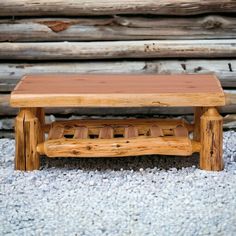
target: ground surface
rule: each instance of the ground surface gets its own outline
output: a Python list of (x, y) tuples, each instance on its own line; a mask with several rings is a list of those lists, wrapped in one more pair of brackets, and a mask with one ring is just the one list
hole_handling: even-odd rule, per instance
[(112, 159), (58, 159), (52, 160), (44, 159), (42, 170), (26, 173), (13, 170), (14, 140), (0, 139), (0, 235), (107, 235), (111, 236), (122, 235), (188, 235), (235, 235), (236, 229), (236, 132), (230, 131), (224, 133), (224, 148), (225, 170), (221, 172), (210, 172), (202, 171), (197, 168), (198, 157), (185, 158), (163, 157), (140, 157)]

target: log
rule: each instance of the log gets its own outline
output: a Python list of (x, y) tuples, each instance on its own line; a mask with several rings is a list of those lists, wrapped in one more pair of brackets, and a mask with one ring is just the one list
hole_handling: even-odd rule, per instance
[(105, 139), (82, 139), (78, 140), (74, 139), (61, 139), (49, 140), (45, 142), (38, 145), (37, 150), (41, 155), (44, 154), (50, 157), (114, 157), (127, 156), (150, 155), (154, 154), (167, 155), (173, 155), (188, 156), (195, 152), (199, 151), (195, 141), (191, 142), (189, 138), (185, 137), (158, 137), (154, 138), (148, 137), (137, 137), (135, 138), (127, 138)]
[(226, 115), (223, 119), (223, 128), (226, 129), (236, 129), (236, 114), (228, 114), (230, 115)]
[(51, 43), (53, 42), (39, 43), (0, 43), (0, 59), (9, 60), (23, 59), (26, 60), (64, 60), (93, 59), (137, 58), (189, 58), (187, 57), (196, 58), (214, 58), (216, 57), (221, 58), (234, 57), (236, 53), (236, 40), (232, 39), (233, 40), (161, 40), (131, 41), (118, 41), (96, 42), (59, 42)]
[(0, 128), (0, 138), (5, 138), (14, 139), (15, 138), (15, 134), (14, 134), (13, 130), (7, 131), (1, 130)]
[(0, 16), (7, 16), (11, 15), (16, 16), (22, 15), (26, 16), (45, 15), (76, 15), (74, 16), (83, 15), (98, 15), (121, 14), (149, 14), (166, 15), (164, 14), (173, 15), (193, 15), (205, 13), (220, 12), (236, 12), (236, 2), (233, 0), (225, 0), (223, 4), (221, 0), (208, 0), (204, 1), (198, 0), (179, 0), (175, 1), (171, 0), (160, 1), (152, 0), (147, 0), (143, 1), (137, 0), (126, 0), (112, 1), (102, 0), (98, 1), (94, 0), (82, 0), (78, 1), (70, 0), (55, 0), (51, 1), (45, 0), (36, 0), (32, 1), (24, 0), (9, 0), (0, 2)]
[(25, 170), (27, 171), (32, 170), (39, 169), (40, 165), (40, 159), (38, 154), (36, 150), (36, 147), (40, 140), (42, 142), (40, 129), (39, 125), (38, 120), (31, 111), (30, 109), (22, 109), (16, 118), (15, 133), (16, 131), (15, 137), (16, 141), (15, 162), (15, 169), (18, 170)]
[(223, 162), (223, 119), (218, 112), (216, 108), (209, 108), (201, 117), (201, 136), (200, 134), (201, 140), (200, 163), (200, 168), (204, 170), (215, 171), (220, 171), (222, 170), (224, 165)]
[(217, 60), (157, 60), (135, 61), (118, 61), (88, 62), (48, 63), (0, 63), (0, 92), (4, 90), (4, 92), (13, 90), (17, 82), (26, 74), (51, 73), (139, 73), (137, 74), (146, 73), (169, 74), (178, 73), (176, 74), (185, 73), (194, 73), (198, 74), (205, 73), (215, 73), (220, 80), (223, 87), (236, 87), (236, 59), (219, 59)]
[(203, 115), (206, 110), (206, 108), (204, 107), (196, 107), (194, 110), (194, 126), (193, 139), (196, 141), (200, 141), (200, 119), (202, 115)]
[[(160, 107), (146, 107), (142, 108), (132, 107), (128, 109), (126, 108), (68, 108), (46, 108), (45, 110), (47, 114), (58, 114), (65, 115), (69, 114), (90, 115), (105, 115), (103, 114), (110, 115), (138, 115), (136, 114), (145, 115), (185, 115), (194, 113), (192, 107), (178, 107), (174, 108)], [(9, 95), (0, 95), (0, 116), (4, 116), (17, 115), (18, 109), (13, 108), (9, 106)], [(230, 104), (221, 108), (220, 107), (220, 112), (224, 114), (229, 114), (236, 113), (236, 108), (235, 97), (236, 91), (234, 90), (227, 92), (227, 102)]]
[(236, 104), (236, 91), (234, 90), (227, 90), (225, 91), (226, 95), (226, 100), (227, 104), (232, 105), (232, 104)]
[(164, 17), (141, 17), (119, 16), (114, 16), (99, 18), (50, 18), (10, 19), (4, 19), (0, 20), (0, 41), (18, 42), (49, 41), (89, 41), (122, 40), (163, 39), (231, 39), (236, 38), (236, 18), (216, 15), (212, 15), (208, 16), (194, 17), (188, 18), (180, 17), (176, 18)]

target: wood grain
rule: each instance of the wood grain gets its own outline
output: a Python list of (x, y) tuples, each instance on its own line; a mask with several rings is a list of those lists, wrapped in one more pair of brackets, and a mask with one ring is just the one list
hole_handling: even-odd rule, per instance
[(194, 110), (194, 124), (193, 139), (196, 141), (200, 141), (200, 137), (201, 129), (200, 130), (201, 124), (200, 126), (201, 120), (200, 122), (201, 117), (207, 109), (208, 108), (202, 107), (196, 107)]
[(126, 138), (106, 139), (83, 139), (79, 140), (73, 139), (64, 139), (50, 140), (43, 143), (37, 146), (37, 151), (41, 154), (45, 154), (49, 157), (115, 157), (126, 156), (149, 155), (155, 154), (166, 155), (173, 155), (188, 156), (197, 151), (199, 147), (195, 144), (185, 137), (160, 137), (156, 138), (146, 137), (139, 137), (135, 138)]
[(51, 127), (49, 131), (48, 138), (49, 140), (54, 139), (58, 139), (64, 137), (64, 126), (60, 125), (55, 125), (55, 123), (53, 123), (52, 122)]
[(37, 119), (38, 119), (39, 127), (39, 132), (38, 130), (39, 136), (39, 141), (37, 142), (43, 142), (45, 139), (45, 134), (43, 128), (45, 125), (45, 113), (44, 108), (38, 108), (40, 107), (36, 108), (35, 107), (35, 111), (34, 114)]
[(125, 127), (124, 132), (124, 137), (127, 138), (137, 137), (139, 136), (139, 132), (137, 127), (132, 125), (128, 125), (130, 126)]
[(188, 132), (187, 128), (182, 125), (179, 125), (175, 127), (174, 131), (174, 135), (177, 137), (188, 137)]
[(114, 136), (114, 131), (112, 127), (107, 125), (105, 126), (101, 128), (100, 127), (99, 134), (99, 138), (102, 139), (112, 139)]
[(53, 75), (33, 75), (25, 76), (18, 84), (11, 95), (11, 106), (16, 107), (61, 107), (65, 106), (74, 107), (72, 106), (81, 107), (137, 107), (152, 106), (150, 107), (161, 106), (165, 107), (172, 106), (221, 106), (225, 105), (225, 99), (223, 91), (219, 82), (215, 75), (124, 75), (119, 74), (105, 75), (72, 75), (55, 74)]
[(85, 15), (102, 15), (125, 14), (137, 14), (178, 15), (193, 15), (205, 13), (222, 12), (236, 12), (236, 4), (234, 0), (225, 0), (222, 5), (222, 1), (216, 0), (209, 0), (205, 1), (197, 0), (178, 0), (174, 1), (170, 0), (163, 0), (159, 1), (153, 0), (147, 0), (143, 1), (139, 0), (126, 0), (112, 1), (102, 0), (98, 1), (94, 0), (82, 0), (78, 1), (70, 0), (56, 0), (52, 1), (44, 0), (9, 0), (0, 2), (0, 16), (32, 16), (39, 15), (37, 16), (48, 15), (68, 15), (72, 16)]
[(16, 132), (16, 140), (15, 163), (15, 169), (18, 170), (23, 170), (28, 171), (32, 170), (39, 169), (40, 165), (40, 162), (39, 155), (36, 150), (36, 147), (39, 142), (43, 140), (41, 138), (41, 134), (39, 131), (40, 129), (38, 120), (30, 110), (31, 109), (22, 109), (19, 114), (16, 118), (15, 132)]
[(223, 161), (223, 130), (222, 126), (223, 124), (223, 120), (222, 116), (220, 116), (216, 108), (209, 108), (201, 117), (201, 140), (200, 163), (200, 168), (204, 170), (207, 170), (218, 171), (222, 170), (224, 166)]
[(85, 139), (89, 138), (88, 133), (88, 128), (84, 126), (78, 126), (80, 127), (76, 127), (74, 130), (73, 135), (74, 133), (73, 138), (76, 139)]
[[(36, 94), (40, 93), (46, 96), (49, 94), (94, 94), (139, 94), (170, 93), (187, 93), (222, 93), (222, 89), (218, 79), (214, 74), (203, 74), (199, 75), (193, 74), (177, 74), (167, 75), (149, 74), (145, 75), (135, 74), (73, 74), (54, 73), (56, 74), (45, 74), (27, 75), (23, 77), (12, 92), (13, 96), (17, 94), (21, 95)], [(202, 86), (203, 82), (205, 86)]]
[(135, 126), (138, 130), (140, 135), (146, 135), (149, 131), (150, 127), (153, 127), (152, 131), (155, 135), (160, 128), (161, 128), (160, 134), (167, 135), (173, 135), (173, 130), (176, 126), (181, 125), (187, 128), (190, 133), (193, 129), (193, 125), (187, 122), (183, 119), (164, 119), (150, 118), (142, 119), (140, 118), (136, 119), (126, 118), (121, 119), (89, 119), (67, 120), (55, 121), (51, 127), (50, 123), (44, 126), (44, 132), (48, 133), (52, 126), (57, 127), (55, 126), (64, 127), (64, 134), (69, 135), (73, 135), (78, 127), (83, 127), (89, 129), (89, 135), (98, 136), (101, 128), (105, 126), (112, 127), (114, 134), (119, 136), (125, 134), (124, 128), (131, 125)]
[(25, 144), (24, 125), (24, 112), (20, 112), (16, 118), (15, 123), (15, 157), (14, 161), (15, 165), (15, 170), (26, 170), (26, 155)]
[[(149, 134), (147, 135), (154, 138), (155, 137), (163, 137), (166, 133), (167, 135), (166, 129), (165, 132), (160, 126), (156, 125), (152, 125), (148, 131), (147, 133)], [(170, 132), (173, 136), (173, 129), (171, 129), (170, 125), (168, 130), (167, 128), (167, 130), (172, 132)]]
[[(75, 108), (71, 107), (52, 107), (50, 108), (45, 108), (46, 114), (51, 114), (63, 116), (73, 115), (98, 116), (102, 116), (105, 114), (109, 116), (122, 116), (120, 115), (133, 116), (140, 115), (145, 116), (147, 115), (151, 116), (162, 115), (190, 115), (194, 113), (192, 107), (129, 107), (129, 109), (122, 107), (96, 107), (98, 108), (90, 107), (80, 107), (80, 109)], [(5, 94), (0, 96), (0, 116), (6, 116), (10, 117), (17, 114), (19, 108), (10, 107), (10, 96)], [(220, 113), (225, 114), (231, 114), (236, 113), (236, 104), (234, 101), (236, 90), (232, 90), (228, 93), (229, 90), (224, 90), (227, 98), (226, 102), (228, 105), (221, 107), (219, 107)]]
[(114, 16), (95, 18), (37, 18), (15, 19), (0, 19), (0, 41), (16, 42), (17, 41), (26, 42), (67, 41), (95, 41), (118, 40), (130, 40), (153, 39), (231, 39), (236, 38), (236, 18), (217, 15), (212, 15), (197, 17), (145, 17), (139, 16), (141, 17), (120, 16), (114, 15)]
[(52, 42), (30, 43), (11, 43), (5, 42), (0, 44), (0, 59), (9, 60), (43, 60), (47, 61), (52, 60), (59, 60), (98, 59), (132, 58), (209, 58), (233, 58), (236, 52), (236, 39), (226, 39), (222, 40), (218, 40), (155, 40), (133, 41), (111, 41), (103, 42), (105, 41), (97, 42)]

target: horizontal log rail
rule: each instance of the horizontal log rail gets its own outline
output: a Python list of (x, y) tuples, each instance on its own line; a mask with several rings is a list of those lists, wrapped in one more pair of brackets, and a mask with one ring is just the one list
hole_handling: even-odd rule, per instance
[(146, 17), (115, 16), (99, 18), (36, 18), (18, 19), (14, 20), (10, 19), (0, 19), (0, 41), (16, 42), (59, 41), (94, 41), (117, 40), (133, 40), (156, 39), (231, 39), (236, 38), (236, 18), (216, 15), (209, 15), (211, 16), (191, 17), (175, 17), (154, 17), (150, 18)]
[(63, 127), (63, 131), (65, 135), (70, 135), (74, 134), (76, 127), (87, 127), (89, 131), (89, 135), (98, 135), (101, 128), (105, 126), (111, 126), (114, 130), (114, 135), (119, 135), (124, 134), (124, 129), (126, 126), (133, 125), (138, 129), (140, 135), (145, 135), (148, 131), (151, 126), (156, 125), (164, 130), (164, 135), (173, 135), (173, 131), (177, 126), (181, 126), (185, 127), (189, 132), (193, 131), (193, 125), (182, 119), (126, 119), (82, 119), (78, 120), (74, 120), (58, 121), (51, 123), (53, 124), (48, 124), (44, 126), (44, 132), (48, 133), (54, 127)]
[(188, 57), (197, 58), (214, 58), (216, 57), (221, 58), (234, 57), (236, 53), (236, 40), (230, 40), (157, 40), (135, 41), (123, 41), (91, 42), (68, 42), (46, 43), (0, 43), (0, 59), (9, 60), (15, 59), (36, 60), (63, 60), (92, 59), (136, 58), (190, 58)]
[(32, 1), (24, 0), (9, 0), (0, 2), (0, 16), (7, 16), (14, 15), (12, 16), (22, 15), (26, 16), (43, 15), (92, 15), (125, 14), (155, 14), (166, 15), (164, 14), (173, 15), (191, 15), (216, 12), (236, 12), (236, 2), (233, 0), (225, 0), (223, 4), (221, 0), (204, 0), (206, 1), (198, 0), (167, 0), (163, 1), (149, 0), (142, 1), (138, 0), (123, 0), (115, 1), (99, 0), (101, 1), (93, 0), (82, 0), (78, 1), (70, 0), (56, 0), (52, 1), (48, 0), (36, 0)]
[(51, 63), (1, 63), (0, 66), (0, 92), (12, 91), (18, 81), (26, 74), (51, 73), (125, 73), (136, 73), (141, 74), (145, 73), (164, 74), (171, 74), (175, 73), (178, 74), (193, 73), (197, 74), (206, 73), (215, 73), (220, 80), (223, 87), (227, 87), (236, 88), (236, 60), (232, 59), (219, 59), (217, 60), (159, 60), (137, 61), (119, 61), (113, 62), (109, 61), (101, 62), (83, 62)]
[(140, 137), (136, 138), (132, 138), (126, 139), (127, 138), (105, 139), (67, 139), (63, 138), (59, 139), (45, 141), (37, 146), (37, 152), (41, 155), (46, 155), (49, 157), (115, 157), (126, 156), (149, 155), (155, 154), (166, 155), (173, 155), (188, 156), (195, 152), (199, 152), (200, 148), (199, 142), (192, 141), (186, 137), (160, 137), (156, 138), (144, 137)]

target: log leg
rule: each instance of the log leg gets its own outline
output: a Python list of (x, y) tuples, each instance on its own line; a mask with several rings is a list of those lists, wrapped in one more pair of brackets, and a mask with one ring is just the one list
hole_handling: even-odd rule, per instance
[(44, 108), (36, 108), (35, 111), (35, 115), (38, 119), (40, 128), (39, 131), (39, 141), (40, 143), (45, 141), (45, 134), (43, 130), (43, 126), (45, 125), (45, 115)]
[(204, 107), (196, 107), (194, 113), (194, 127), (193, 136), (193, 140), (198, 141), (200, 141), (200, 119), (202, 115), (203, 115), (206, 110), (206, 108)]
[(38, 120), (40, 129), (39, 130), (39, 142), (41, 142), (45, 141), (45, 134), (43, 130), (43, 126), (45, 125), (45, 113), (44, 108), (35, 107), (33, 108), (28, 108)]
[(36, 150), (37, 145), (42, 139), (42, 133), (40, 133), (40, 126), (39, 121), (37, 117), (36, 118), (32, 109), (26, 108), (22, 109), (21, 109), (17, 117), (16, 116), (15, 131), (16, 142), (15, 165), (15, 169), (18, 170), (23, 170), (27, 171), (32, 170), (39, 169), (40, 165), (40, 162), (39, 155)]
[(218, 112), (216, 108), (212, 107), (211, 108), (207, 108), (206, 112), (201, 116), (201, 140), (200, 163), (200, 168), (204, 170), (206, 170), (219, 171), (223, 169), (223, 160), (222, 156), (223, 152), (222, 148), (223, 138), (223, 119)]

